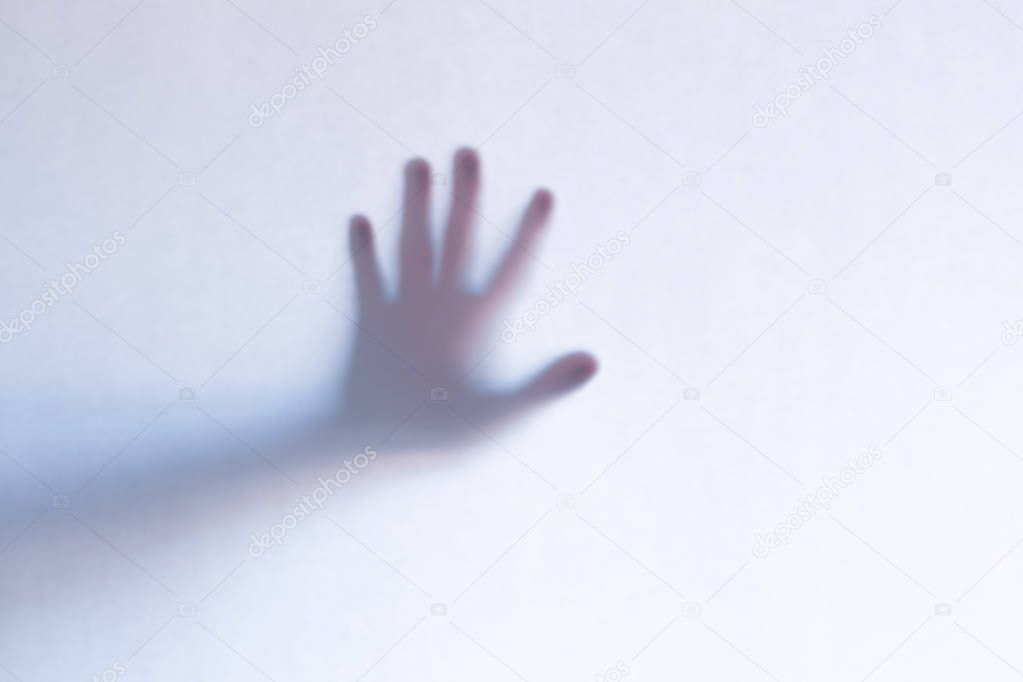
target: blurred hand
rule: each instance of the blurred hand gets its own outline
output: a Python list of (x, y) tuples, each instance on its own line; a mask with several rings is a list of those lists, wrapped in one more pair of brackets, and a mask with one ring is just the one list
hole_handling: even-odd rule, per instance
[(371, 225), (365, 217), (355, 215), (350, 224), (350, 241), (358, 293), (360, 331), (349, 364), (343, 395), (343, 421), (359, 430), (386, 435), (402, 424), (401, 435), (412, 437), (408, 445), (426, 447), (484, 431), (494, 424), (561, 395), (585, 383), (596, 372), (596, 360), (586, 352), (563, 355), (513, 391), (496, 391), (480, 386), (469, 376), (486, 351), (479, 344), (502, 303), (518, 282), (533, 249), (544, 232), (552, 209), (552, 194), (541, 189), (534, 194), (521, 220), (514, 245), (507, 251), (482, 292), (468, 291), (464, 282), (480, 186), (480, 161), (474, 150), (462, 149), (454, 156), (453, 195), (440, 254), (434, 254), (429, 226), (431, 175), (427, 162), (417, 158), (406, 164), (400, 246), (400, 272), (395, 296), (387, 296), (375, 252)]

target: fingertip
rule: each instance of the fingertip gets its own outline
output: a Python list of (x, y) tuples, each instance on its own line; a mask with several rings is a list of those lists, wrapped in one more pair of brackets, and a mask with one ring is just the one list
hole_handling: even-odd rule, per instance
[(584, 352), (579, 352), (566, 357), (563, 362), (566, 364), (565, 376), (570, 387), (574, 387), (579, 386), (591, 379), (597, 372), (599, 368), (599, 364), (596, 358), (591, 354)]
[(467, 147), (463, 147), (457, 150), (454, 159), (454, 164), (457, 173), (468, 179), (476, 177), (479, 172), (480, 161), (478, 153), (474, 149)]
[(525, 228), (535, 230), (543, 227), (552, 210), (554, 198), (551, 192), (545, 189), (539, 189), (534, 193), (527, 212)]
[(410, 160), (406, 163), (405, 170), (406, 181), (411, 185), (417, 187), (423, 186), (427, 184), (430, 174), (430, 166), (426, 160), (418, 157)]
[(350, 244), (353, 250), (360, 249), (371, 241), (372, 237), (372, 230), (369, 220), (363, 215), (357, 214), (351, 217), (349, 225), (349, 230)]
[(551, 191), (545, 188), (541, 188), (535, 192), (533, 201), (536, 208), (544, 212), (548, 212), (553, 209), (554, 197)]
[(429, 168), (429, 164), (423, 157), (415, 157), (407, 161), (405, 168), (406, 173), (413, 174), (428, 172)]
[(598, 366), (596, 359), (588, 353), (582, 352), (577, 352), (563, 356), (552, 363), (536, 384), (536, 398), (553, 398), (579, 388), (589, 380), (596, 373)]

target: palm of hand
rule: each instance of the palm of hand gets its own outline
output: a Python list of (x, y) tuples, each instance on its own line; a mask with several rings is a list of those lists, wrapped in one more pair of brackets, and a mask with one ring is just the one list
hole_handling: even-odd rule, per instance
[(470, 373), (486, 354), (478, 347), (484, 327), (521, 274), (531, 248), (537, 241), (550, 216), (552, 197), (547, 191), (536, 191), (521, 221), (515, 246), (507, 253), (481, 294), (466, 290), (463, 281), (479, 188), (479, 159), (473, 151), (461, 149), (455, 157), (453, 197), (439, 267), (435, 268), (429, 225), (430, 168), (423, 160), (412, 160), (406, 167), (400, 255), (400, 273), (396, 296), (389, 298), (385, 293), (369, 222), (359, 215), (351, 220), (350, 241), (358, 290), (360, 331), (351, 356), (343, 394), (343, 417), (348, 424), (389, 437), (400, 427), (411, 443), (426, 447), (482, 432), (493, 424), (576, 388), (590, 378), (597, 368), (593, 357), (581, 352), (561, 357), (515, 391), (493, 391), (471, 381)]

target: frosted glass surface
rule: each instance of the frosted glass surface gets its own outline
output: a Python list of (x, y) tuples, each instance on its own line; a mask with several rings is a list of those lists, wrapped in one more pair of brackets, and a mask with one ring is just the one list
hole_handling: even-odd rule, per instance
[[(419, 0), (272, 2), (268, 0), (0, 0), (0, 491), (0, 680), (142, 680), (801, 680), (1017, 680), (1023, 667), (1023, 420), (1023, 276), (1023, 88), (1023, 6), (1009, 0), (895, 1)], [(389, 285), (396, 279), (402, 165), (415, 154), (432, 163), (436, 217), (446, 216), (453, 154), (463, 144), (480, 150), (484, 187), (469, 279), (480, 286), (509, 245), (521, 209), (537, 186), (555, 193), (554, 223), (492, 333), (535, 309), (551, 283), (573, 281), (572, 291), (509, 341), (496, 340), (469, 380), (511, 387), (560, 353), (584, 349), (599, 359), (599, 373), (581, 390), (484, 437), (421, 454), (381, 452), (336, 490), (318, 490), (363, 445), (337, 441), (317, 466), (296, 459), (288, 446), (331, 396), (358, 328), (345, 225), (355, 211), (372, 220)], [(596, 267), (581, 267), (613, 241), (628, 241)], [(74, 291), (53, 296), (49, 283), (71, 271)], [(299, 520), (293, 509), (304, 494), (324, 500)]]

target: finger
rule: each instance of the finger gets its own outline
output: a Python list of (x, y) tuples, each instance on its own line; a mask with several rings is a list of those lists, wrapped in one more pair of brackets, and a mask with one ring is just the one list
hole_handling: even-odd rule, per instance
[(535, 257), (533, 253), (550, 215), (553, 203), (553, 196), (547, 190), (538, 190), (534, 195), (521, 221), (515, 241), (501, 262), (488, 288), (488, 294), (492, 296), (501, 296), (511, 288), (521, 275), (527, 262)]
[(445, 233), (440, 278), (440, 283), (449, 287), (459, 283), (463, 275), (469, 247), (471, 229), (473, 225), (480, 184), (479, 157), (474, 150), (463, 148), (456, 153), (454, 161), (454, 186), (448, 223)]
[(354, 266), (359, 304), (362, 309), (377, 303), (383, 299), (383, 290), (382, 279), (375, 253), (373, 234), (370, 223), (364, 216), (356, 215), (350, 220), (349, 237), (349, 246)]
[(590, 354), (583, 352), (577, 352), (563, 356), (549, 365), (534, 378), (508, 397), (515, 407), (528, 407), (563, 395), (585, 384), (596, 372), (598, 367), (596, 359)]
[(399, 295), (407, 295), (421, 290), (430, 283), (433, 264), (433, 255), (430, 240), (428, 215), (429, 209), (430, 167), (423, 159), (413, 159), (405, 166), (405, 184), (402, 215), (402, 228), (400, 250), (400, 270)]
[(473, 425), (492, 423), (500, 425), (506, 423), (527, 411), (566, 394), (586, 383), (596, 372), (598, 367), (596, 359), (586, 352), (575, 352), (561, 357), (550, 364), (517, 390), (507, 392), (476, 394), (470, 400), (459, 405), (458, 412)]

